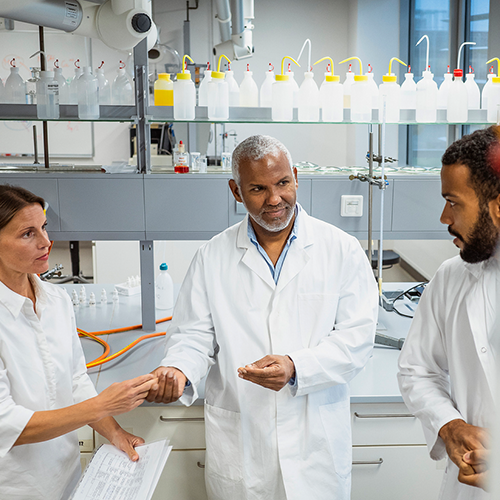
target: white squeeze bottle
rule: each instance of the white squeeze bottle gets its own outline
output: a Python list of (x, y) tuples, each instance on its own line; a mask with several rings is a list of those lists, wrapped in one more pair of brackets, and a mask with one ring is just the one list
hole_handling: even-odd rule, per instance
[(112, 98), (113, 104), (118, 105), (133, 105), (135, 101), (133, 88), (125, 69), (125, 63), (122, 61), (120, 61), (120, 66), (118, 70), (117, 75), (114, 80), (112, 87)]
[(469, 65), (469, 73), (466, 74), (465, 86), (467, 90), (468, 94), (468, 109), (480, 109), (480, 91), (478, 86), (475, 80), (475, 75), (472, 67)]
[(493, 71), (493, 66), (491, 66), (489, 70), (489, 72), (487, 76), (487, 81), (482, 90), (481, 99), (481, 109), (487, 109), (487, 100), (489, 91), (491, 87), (492, 82), (492, 78), (497, 76)]
[(60, 115), (59, 110), (59, 86), (57, 80), (55, 80), (53, 71), (40, 71), (40, 79), (36, 82), (37, 104), (37, 117), (40, 119), (58, 119)]
[(58, 59), (56, 59), (54, 63), (55, 68), (54, 69), (54, 79), (58, 82), (59, 88), (59, 104), (70, 104), (69, 87), (65, 77), (62, 72), (62, 68), (58, 67)]
[(210, 69), (210, 64), (211, 63), (207, 62), (207, 70), (205, 70), (203, 80), (200, 82), (198, 90), (198, 106), (208, 106), (208, 83), (211, 79), (211, 75), (212, 71)]
[(343, 84), (344, 104), (344, 108), (350, 108), (351, 106), (351, 88), (354, 83), (354, 74), (352, 71), (352, 64), (350, 64), (349, 67), (348, 71), (346, 74), (346, 78)]
[(425, 69), (422, 73), (422, 79), (416, 84), (416, 121), (420, 123), (434, 123), (437, 119), (437, 109), (438, 87), (433, 78), (434, 76), (430, 70), (429, 59), (429, 39), (428, 35), (423, 35), (416, 45), (418, 45), (425, 39), (427, 40), (426, 63)]
[[(356, 122), (367, 122), (371, 121), (372, 114), (371, 101), (371, 95), (369, 91), (368, 80), (368, 76), (362, 74), (362, 61), (357, 57), (352, 57), (340, 62), (340, 64), (354, 59), (359, 62), (360, 70), (360, 75), (354, 75), (354, 82), (350, 89), (350, 97), (351, 121)], [(344, 99), (345, 97), (345, 91), (344, 93)]]
[(15, 57), (10, 62), (11, 66), (10, 70), (10, 74), (6, 80), (5, 85), (5, 101), (8, 103), (22, 104), (26, 104), (26, 84), (22, 77), (19, 74), (19, 69), (15, 65)]
[(447, 114), (447, 118), (448, 122), (457, 123), (465, 123), (468, 119), (468, 111), (469, 107), (468, 102), (468, 94), (467, 89), (462, 79), (463, 75), (463, 71), (459, 69), (461, 52), (465, 45), (475, 45), (475, 42), (465, 42), (461, 44), (458, 52), (457, 63), (457, 69), (454, 70), (454, 80), (448, 91)]
[(272, 120), (277, 121), (291, 121), (293, 118), (293, 88), (289, 81), (289, 75), (283, 73), (285, 59), (289, 59), (300, 67), (300, 66), (293, 58), (286, 56), (282, 59), (281, 68), (281, 74), (276, 75), (276, 80), (272, 86)]
[(372, 103), (372, 109), (378, 109), (379, 89), (379, 88), (374, 79), (374, 75), (372, 65), (368, 64), (369, 71), (364, 75), (368, 76), (368, 87), (371, 95)]
[(212, 78), (208, 85), (208, 119), (213, 120), (227, 120), (229, 117), (229, 86), (225, 79), (225, 73), (220, 71), (221, 59), (224, 57), (230, 64), (230, 60), (223, 54), (221, 54), (218, 62), (217, 71), (212, 71)]
[(234, 77), (234, 71), (230, 70), (231, 66), (228, 62), (228, 69), (225, 74), (225, 80), (228, 86), (229, 96), (229, 106), (234, 107), (239, 105), (239, 98), (240, 90), (237, 82)]
[(269, 70), (265, 74), (265, 80), (261, 86), (259, 94), (260, 98), (260, 107), (272, 107), (272, 86), (275, 81), (274, 66), (269, 62)]
[(79, 58), (74, 62), (75, 68), (75, 74), (69, 83), (69, 100), (70, 104), (78, 104), (78, 81), (79, 77), (83, 74), (83, 70), (79, 64)]
[(83, 68), (83, 73), (78, 80), (78, 115), (79, 119), (86, 119), (91, 120), (98, 119), (100, 115), (99, 110), (99, 86), (97, 78), (91, 73), (91, 68), (87, 66)]
[[(488, 94), (487, 105), (487, 122), (499, 124), (500, 120), (500, 77), (495, 76), (492, 77), (490, 86)], [(488, 64), (496, 60), (500, 67), (500, 58), (493, 58), (486, 63)]]
[(449, 89), (453, 81), (453, 75), (450, 71), (450, 66), (448, 65), (447, 69), (447, 73), (444, 74), (444, 80), (439, 87), (438, 96), (437, 109), (447, 109), (448, 95)]
[(339, 82), (340, 78), (338, 75), (334, 75), (334, 65), (333, 60), (329, 57), (324, 57), (316, 62), (315, 65), (325, 60), (330, 60), (329, 66), (331, 69), (331, 74), (326, 74), (325, 79), (321, 85), (319, 92), (320, 100), (320, 104), (322, 112), (322, 121), (327, 122), (343, 122), (343, 87)]
[(97, 68), (96, 72), (96, 76), (98, 80), (99, 92), (99, 105), (111, 105), (111, 86), (109, 82), (105, 76), (103, 66), (105, 61), (102, 61), (101, 65)]
[(304, 80), (300, 87), (299, 92), (298, 120), (302, 122), (319, 122), (319, 108), (320, 104), (319, 99), (319, 90), (314, 78), (314, 74), (312, 71), (304, 72)]
[(185, 61), (187, 57), (192, 63), (193, 61), (188, 55), (184, 55), (182, 63), (182, 72), (177, 74), (177, 80), (173, 83), (174, 98), (173, 111), (175, 120), (195, 120), (196, 91), (194, 83), (191, 79), (191, 74), (185, 70), (186, 66)]
[(288, 63), (288, 70), (286, 74), (287, 74), (289, 78), (289, 82), (292, 88), (293, 92), (293, 108), (298, 108), (299, 102), (299, 91), (300, 89), (298, 84), (294, 78), (294, 72), (291, 71), (291, 63)]
[(397, 82), (397, 76), (391, 72), (392, 62), (396, 61), (405, 66), (408, 65), (399, 59), (395, 57), (390, 60), (388, 74), (382, 76), (383, 82), (379, 87), (379, 122), (382, 122), (384, 118), (384, 105), (385, 107), (385, 121), (391, 123), (395, 123), (399, 122), (400, 114), (400, 95), (401, 89)]
[(416, 99), (417, 85), (414, 80), (414, 75), (411, 71), (411, 66), (408, 66), (408, 71), (405, 75), (405, 81), (401, 84), (400, 105), (400, 109), (416, 109)]
[(240, 97), (239, 105), (242, 107), (258, 107), (259, 91), (257, 85), (252, 77), (253, 73), (249, 68), (249, 64), (247, 64), (247, 69), (244, 74), (244, 78), (240, 86)]
[(156, 300), (155, 306), (157, 309), (166, 310), (168, 315), (171, 315), (174, 305), (174, 290), (172, 278), (168, 272), (168, 267), (166, 263), (162, 263), (160, 266), (160, 271), (156, 278)]

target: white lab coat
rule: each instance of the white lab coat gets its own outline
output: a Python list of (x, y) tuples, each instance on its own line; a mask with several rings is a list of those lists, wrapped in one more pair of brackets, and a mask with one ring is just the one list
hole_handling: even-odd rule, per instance
[[(248, 218), (225, 231), (200, 248), (194, 258), (181, 289), (167, 336), (166, 355), (161, 365), (179, 367), (193, 384), (185, 390), (180, 402), (189, 405), (197, 398), (197, 386), (211, 366), (206, 383), (205, 400), (206, 445), (207, 449), (205, 472), (208, 496), (214, 500), (348, 499), (350, 495), (351, 442), (348, 383), (363, 367), (372, 351), (377, 315), (377, 292), (371, 269), (358, 241), (337, 228), (309, 216), (302, 209), (298, 223), (298, 238), (291, 243), (277, 286), (265, 261), (247, 235)], [(238, 368), (261, 358), (268, 354), (288, 354), (295, 363), (297, 385), (275, 392), (241, 379), (237, 375)]]
[[(406, 405), (422, 422), (431, 458), (439, 461), (447, 456), (444, 443), (438, 435), (440, 428), (452, 419), (462, 419), (473, 425), (489, 428), (494, 418), (493, 384), (496, 376), (494, 353), (491, 347), (491, 336), (495, 313), (497, 282), (500, 276), (497, 258), (479, 264), (467, 264), (458, 256), (445, 262), (440, 268), (422, 296), (399, 360), (399, 384)], [(458, 469), (449, 458), (440, 497), (444, 500), (473, 500), (486, 499), (490, 496), (482, 490), (458, 482)]]

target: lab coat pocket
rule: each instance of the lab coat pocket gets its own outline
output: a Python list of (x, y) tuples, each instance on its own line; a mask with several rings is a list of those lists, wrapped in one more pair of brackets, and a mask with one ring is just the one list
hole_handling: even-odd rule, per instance
[(350, 474), (352, 466), (352, 443), (350, 417), (349, 404), (349, 400), (319, 406), (320, 408), (320, 413), (325, 433), (329, 446), (333, 461), (336, 474), (344, 478)]
[[(339, 298), (339, 293), (298, 293), (298, 306), (300, 330), (304, 347), (313, 347), (318, 343), (319, 339), (324, 337), (334, 328)], [(312, 337), (315, 334), (320, 336), (317, 338)]]
[(206, 470), (207, 474), (216, 474), (221, 477), (229, 479), (233, 481), (238, 481), (242, 479), (242, 447), (241, 420), (239, 413), (227, 410), (213, 406), (205, 402), (206, 452)]

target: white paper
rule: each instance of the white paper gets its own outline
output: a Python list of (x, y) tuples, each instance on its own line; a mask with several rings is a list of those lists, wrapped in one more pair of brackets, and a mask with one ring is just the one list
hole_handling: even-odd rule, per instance
[(168, 445), (168, 440), (163, 440), (136, 447), (140, 459), (136, 462), (131, 461), (127, 454), (108, 444), (102, 445), (95, 453), (80, 480), (70, 500), (150, 500), (153, 494), (172, 447)]

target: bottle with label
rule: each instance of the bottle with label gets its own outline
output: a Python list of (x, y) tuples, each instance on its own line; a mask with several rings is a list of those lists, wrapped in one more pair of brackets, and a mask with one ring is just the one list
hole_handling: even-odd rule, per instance
[[(360, 70), (360, 75), (353, 75), (354, 82), (350, 88), (350, 107), (351, 109), (350, 118), (352, 122), (370, 122), (372, 117), (371, 96), (368, 85), (368, 76), (362, 74), (362, 63), (359, 57), (352, 57), (340, 62), (340, 64), (352, 60), (356, 60), (359, 62)], [(346, 95), (344, 90), (344, 106), (345, 104), (345, 99)]]
[(293, 94), (293, 108), (298, 108), (299, 104), (299, 94), (300, 88), (298, 84), (294, 78), (294, 72), (291, 71), (291, 63), (288, 63), (288, 70), (286, 74), (287, 74), (289, 78), (289, 82), (292, 88)]
[[(487, 121), (490, 123), (500, 124), (500, 77), (493, 76), (490, 81), (490, 87), (488, 91), (487, 104)], [(486, 63), (488, 64), (496, 60), (500, 68), (500, 58), (493, 58)]]
[(78, 104), (78, 81), (79, 77), (83, 74), (83, 70), (80, 66), (78, 58), (74, 63), (75, 67), (75, 73), (69, 84), (69, 100), (70, 104)]
[(265, 80), (261, 86), (259, 94), (260, 100), (260, 107), (272, 107), (272, 86), (275, 81), (275, 76), (273, 64), (269, 63), (269, 70), (265, 74)]
[(104, 66), (104, 61), (102, 61), (101, 65), (97, 68), (96, 72), (96, 76), (98, 81), (99, 93), (99, 105), (111, 105), (111, 86), (109, 82), (104, 73), (103, 64)]
[[(354, 74), (352, 71), (352, 64), (350, 64), (345, 80), (343, 84), (344, 106), (344, 108), (351, 108), (351, 88), (354, 83)], [(378, 93), (377, 95), (377, 107), (378, 105)]]
[(58, 60), (56, 60), (54, 64), (55, 65), (54, 72), (54, 79), (58, 82), (59, 88), (59, 104), (70, 104), (69, 87), (65, 77), (62, 72), (62, 68), (58, 67)]
[(166, 263), (162, 263), (160, 266), (160, 272), (156, 278), (156, 287), (155, 305), (156, 309), (165, 310), (167, 315), (172, 315), (174, 304), (174, 290), (172, 278), (168, 272), (168, 267)]
[(19, 68), (15, 66), (15, 58), (10, 61), (11, 66), (10, 70), (10, 74), (7, 79), (5, 83), (5, 99), (7, 103), (26, 104), (26, 86), (25, 82), (19, 73)]
[(372, 109), (378, 109), (379, 92), (379, 88), (374, 79), (374, 74), (372, 66), (368, 64), (369, 71), (364, 75), (368, 76), (368, 87), (371, 94)]
[(185, 151), (184, 143), (181, 140), (178, 145), (177, 149), (174, 155), (174, 169), (175, 173), (189, 173), (189, 153)]
[(453, 75), (450, 71), (450, 67), (448, 64), (448, 71), (444, 75), (444, 80), (439, 87), (438, 95), (437, 108), (440, 109), (447, 109), (448, 97), (449, 88), (453, 82)]
[(291, 121), (293, 118), (293, 88), (290, 84), (289, 79), (289, 74), (284, 74), (284, 63), (285, 59), (289, 59), (300, 67), (300, 66), (292, 57), (286, 56), (282, 59), (281, 68), (281, 74), (276, 75), (276, 80), (272, 85), (272, 121)]
[(192, 62), (194, 61), (187, 55), (184, 55), (182, 65), (182, 72), (177, 74), (177, 80), (173, 83), (174, 99), (174, 119), (179, 120), (194, 120), (195, 116), (196, 95), (196, 91), (194, 83), (191, 79), (191, 74), (186, 71), (186, 57)]
[(385, 122), (390, 123), (398, 123), (400, 116), (400, 95), (401, 89), (397, 82), (397, 76), (391, 73), (392, 62), (395, 61), (407, 67), (407, 64), (395, 57), (390, 60), (388, 73), (382, 77), (383, 81), (379, 88), (379, 120), (381, 123), (384, 119), (384, 105), (385, 107)]
[(225, 73), (225, 80), (228, 86), (229, 100), (229, 106), (234, 107), (239, 106), (240, 92), (239, 86), (234, 77), (234, 71), (232, 71), (230, 63), (228, 63), (228, 69)]
[(478, 86), (475, 80), (475, 75), (471, 66), (469, 66), (469, 73), (466, 74), (465, 86), (467, 90), (468, 94), (468, 109), (480, 109), (480, 91)]
[(329, 57), (324, 57), (316, 62), (315, 65), (325, 60), (329, 60), (330, 62), (331, 73), (325, 74), (325, 78), (319, 90), (321, 110), (321, 117), (323, 122), (343, 122), (343, 87), (339, 82), (340, 78), (338, 75), (334, 75), (334, 67), (333, 60)]
[(230, 60), (224, 54), (220, 54), (217, 71), (212, 71), (212, 79), (208, 84), (208, 120), (227, 120), (229, 117), (229, 88), (228, 84), (225, 80), (225, 73), (220, 70), (221, 61), (224, 57), (230, 64)]
[(60, 115), (59, 110), (59, 86), (57, 80), (55, 80), (53, 71), (40, 71), (40, 78), (37, 82), (37, 118), (46, 120), (53, 119), (58, 119)]
[(304, 72), (304, 80), (300, 87), (299, 94), (298, 120), (302, 122), (319, 122), (319, 90), (317, 85), (314, 80), (314, 74), (312, 71)]
[(423, 35), (416, 45), (418, 46), (425, 38), (427, 42), (426, 59), (426, 64), (425, 69), (422, 73), (422, 79), (416, 84), (416, 121), (420, 123), (432, 123), (436, 122), (437, 116), (437, 110), (438, 88), (433, 75), (430, 70), (429, 59), (429, 39), (428, 35)]
[(78, 80), (78, 115), (79, 119), (90, 120), (98, 119), (100, 115), (99, 106), (99, 86), (97, 78), (93, 75), (89, 66), (85, 66), (83, 72), (83, 73)]
[(198, 106), (208, 106), (208, 83), (211, 79), (211, 75), (210, 64), (211, 63), (207, 62), (207, 69), (204, 73), (204, 77), (200, 83), (198, 89)]
[(247, 70), (245, 71), (244, 78), (241, 84), (240, 89), (240, 97), (239, 105), (242, 107), (258, 107), (259, 90), (256, 83), (252, 77), (253, 73), (249, 68), (249, 64), (247, 64)]
[(463, 71), (460, 69), (454, 69), (454, 79), (449, 88), (448, 94), (447, 111), (447, 121), (453, 123), (463, 123), (467, 121), (468, 117), (468, 95), (466, 87), (462, 79), (463, 75)]
[(412, 67), (408, 66), (408, 71), (405, 75), (405, 81), (401, 84), (400, 105), (400, 109), (416, 109), (416, 92), (417, 86), (414, 80), (414, 74), (410, 72)]
[(135, 102), (134, 90), (125, 69), (125, 63), (122, 61), (120, 61), (120, 66), (117, 72), (117, 75), (114, 80), (112, 86), (112, 100), (113, 104), (118, 105), (133, 105)]
[(173, 83), (170, 78), (170, 74), (166, 73), (159, 73), (157, 79), (154, 84), (154, 106), (173, 106)]

